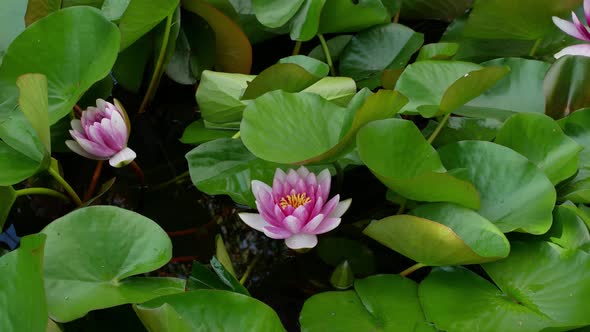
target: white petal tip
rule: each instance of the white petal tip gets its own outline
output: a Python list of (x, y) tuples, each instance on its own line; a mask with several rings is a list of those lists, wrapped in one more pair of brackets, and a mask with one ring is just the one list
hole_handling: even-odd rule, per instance
[(285, 244), (291, 249), (297, 250), (302, 249), (308, 249), (312, 248), (316, 246), (318, 242), (317, 235), (300, 233), (299, 234), (295, 234), (285, 240)]
[(136, 153), (132, 150), (127, 147), (125, 148), (114, 155), (109, 159), (109, 163), (112, 167), (119, 168), (127, 165), (131, 163), (136, 157)]

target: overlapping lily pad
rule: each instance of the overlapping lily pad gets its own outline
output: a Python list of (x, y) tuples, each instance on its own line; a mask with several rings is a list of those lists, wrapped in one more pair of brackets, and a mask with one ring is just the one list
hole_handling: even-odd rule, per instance
[(580, 144), (583, 148), (579, 156), (579, 170), (575, 177), (566, 183), (559, 187), (559, 192), (560, 200), (569, 200), (575, 203), (590, 203), (590, 108), (578, 111), (559, 121), (560, 125), (566, 134)]
[(566, 56), (557, 60), (548, 71), (543, 85), (546, 103), (545, 113), (550, 116), (556, 119), (562, 118), (584, 107), (590, 107), (590, 96), (586, 93), (590, 87), (590, 58), (583, 56)]
[(388, 8), (384, 5), (382, 0), (362, 0), (357, 2), (348, 0), (327, 0), (321, 12), (320, 20), (319, 33), (326, 33), (353, 32), (359, 31), (377, 24), (387, 23), (390, 19), (392, 15), (389, 13)]
[(45, 239), (45, 235), (34, 234), (22, 238), (20, 248), (5, 255), (0, 258), (0, 309), (2, 313), (0, 317), (0, 330), (6, 332), (37, 331), (45, 331), (48, 319), (47, 305), (45, 299), (45, 291), (43, 285), (43, 252)]
[(92, 310), (110, 307), (127, 303), (140, 303), (160, 296), (184, 291), (184, 280), (172, 278), (131, 277), (159, 268), (171, 259), (171, 242), (166, 234), (157, 224), (145, 217), (130, 211), (110, 206), (95, 206), (77, 210), (52, 222), (41, 232), (47, 235), (45, 250), (44, 273), (45, 285), (50, 316), (54, 321), (65, 322), (82, 317)]
[(254, 298), (228, 291), (201, 289), (178, 294), (159, 297), (148, 302), (133, 306), (136, 313), (148, 330), (153, 331), (163, 331), (186, 332), (201, 330), (210, 331), (214, 330), (235, 331), (247, 331), (274, 332), (285, 331), (278, 316), (270, 307)]
[(401, 195), (413, 200), (433, 202), (452, 202), (472, 208), (479, 208), (479, 194), (471, 183), (457, 178), (447, 173), (436, 151), (426, 140), (415, 125), (410, 121), (398, 119), (389, 119), (372, 122), (362, 128), (357, 135), (357, 146), (361, 159), (374, 174), (387, 186)]
[(405, 67), (413, 54), (421, 47), (424, 40), (424, 36), (407, 27), (400, 24), (392, 23), (389, 24), (377, 25), (354, 36), (346, 46), (342, 52), (340, 58), (339, 71), (342, 75), (351, 77), (361, 85), (372, 89), (381, 85), (381, 76), (384, 69), (399, 69)]
[[(507, 259), (483, 265), (484, 269), (496, 284), (491, 283), (472, 272), (463, 268), (443, 268), (435, 270), (421, 283), (419, 290), (421, 302), (427, 317), (434, 322), (437, 328), (449, 331), (479, 330), (483, 332), (502, 331), (538, 331), (551, 327), (558, 327), (563, 331), (590, 324), (584, 303), (590, 294), (590, 255), (583, 251), (562, 248), (555, 244), (538, 241), (529, 243), (513, 242), (511, 254)], [(469, 303), (469, 306), (457, 306), (456, 303)]]
[[(17, 103), (18, 91), (15, 83), (18, 76), (28, 73), (43, 73), (48, 79), (49, 111), (49, 123), (53, 124), (70, 111), (76, 102), (90, 86), (107, 75), (112, 67), (118, 54), (119, 34), (117, 27), (106, 19), (97, 9), (85, 7), (72, 7), (55, 12), (36, 22), (15, 38), (4, 56), (0, 72), (0, 122), (13, 111)], [(60, 65), (63, 63), (71, 64), (67, 66)]]
[(505, 67), (483, 67), (479, 65), (466, 62), (431, 60), (417, 62), (408, 66), (397, 81), (396, 89), (408, 97), (410, 101), (402, 111), (407, 112), (418, 112), (425, 117), (431, 117), (452, 112), (491, 87), (510, 70)]
[(578, 157), (580, 152), (583, 148), (572, 139), (565, 135), (557, 123), (552, 119), (542, 114), (528, 113), (522, 113), (514, 115), (507, 120), (497, 134), (495, 142), (510, 148), (526, 157), (540, 168), (554, 184), (558, 183), (574, 175), (578, 169)]
[(430, 266), (473, 264), (496, 260), (507, 256), (510, 248), (508, 241), (499, 229), (489, 221), (472, 210), (457, 205), (446, 203), (435, 203), (421, 206), (411, 211), (411, 215), (395, 215), (371, 223), (363, 232), (370, 237), (390, 248), (420, 263)]
[(313, 296), (306, 301), (301, 312), (299, 320), (302, 332), (329, 331), (379, 331), (420, 332), (435, 331), (425, 319), (417, 295), (417, 284), (413, 281), (397, 275), (378, 275), (364, 279), (356, 280), (354, 284), (355, 290), (321, 293)]
[(449, 145), (439, 149), (439, 154), (444, 165), (450, 169), (461, 169), (463, 178), (473, 183), (479, 192), (481, 199), (481, 207), (477, 212), (496, 225), (502, 232), (518, 231), (536, 234), (542, 234), (549, 230), (552, 220), (551, 212), (555, 203), (556, 197), (555, 190), (551, 182), (542, 171), (524, 157), (513, 150), (491, 142), (475, 141), (464, 141)]

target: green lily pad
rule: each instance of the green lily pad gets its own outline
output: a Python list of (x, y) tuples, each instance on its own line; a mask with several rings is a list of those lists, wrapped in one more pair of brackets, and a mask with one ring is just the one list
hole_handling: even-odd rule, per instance
[(51, 145), (48, 112), (47, 78), (41, 74), (26, 74), (21, 76), (17, 79), (16, 84), (20, 90), (19, 101), (20, 108), (31, 124), (44, 148), (44, 154), (48, 157), (51, 153)]
[(282, 26), (290, 20), (297, 12), (305, 0), (302, 0), (259, 0), (252, 0), (252, 7), (258, 21), (264, 25), (271, 28), (277, 28)]
[(405, 19), (431, 19), (442, 20), (450, 22), (455, 18), (464, 14), (473, 4), (474, 0), (402, 0), (401, 17)]
[(508, 256), (510, 246), (504, 234), (492, 223), (472, 210), (457, 205), (446, 203), (436, 203), (421, 206), (411, 211), (411, 215), (395, 215), (373, 222), (362, 232), (384, 245), (420, 263), (431, 266), (473, 264), (497, 260)]
[[(346, 47), (353, 37), (352, 35), (339, 35), (334, 37), (327, 40), (326, 42), (332, 61), (338, 61), (342, 52)], [(324, 62), (327, 62), (322, 46), (318, 45), (312, 49), (308, 55), (309, 56)]]
[(0, 15), (0, 31), (4, 31), (0, 37), (0, 64), (1, 64), (3, 55), (15, 37), (25, 29), (25, 19), (24, 19), (28, 3), (20, 0), (8, 0), (3, 3), (3, 9)]
[(344, 125), (341, 131), (339, 142), (333, 147), (327, 151), (304, 161), (301, 163), (311, 163), (319, 161), (331, 161), (350, 151), (353, 147), (357, 132), (366, 124), (373, 121), (390, 118), (394, 116), (407, 102), (407, 98), (395, 91), (385, 90), (379, 90), (377, 93), (373, 94), (365, 88), (358, 93), (353, 99), (348, 106), (347, 116), (353, 118), (345, 120)]
[[(474, 6), (472, 11), (469, 16), (465, 30), (466, 35), (470, 37), (489, 39), (514, 39), (533, 40), (544, 37), (553, 27), (552, 16), (562, 16), (579, 6), (580, 0), (563, 0), (558, 2), (551, 0), (523, 0), (519, 1), (503, 0), (489, 0), (487, 1), (477, 1)], [(503, 22), (503, 24), (498, 24), (498, 22)]]
[(566, 249), (577, 249), (589, 243), (590, 243), (590, 233), (583, 219), (579, 216), (577, 212), (581, 212), (572, 202), (567, 202), (559, 206), (556, 207), (553, 213), (553, 223), (552, 228), (543, 236), (548, 240)]
[(460, 169), (464, 170), (462, 178), (469, 180), (476, 186), (481, 198), (481, 206), (477, 212), (489, 220), (504, 232), (518, 231), (534, 234), (543, 234), (550, 228), (552, 220), (551, 212), (555, 203), (556, 195), (553, 185), (540, 169), (521, 155), (510, 149), (494, 143), (478, 141), (464, 141), (449, 145), (439, 149), (439, 154), (444, 165), (450, 169)]
[(482, 66), (506, 66), (510, 68), (510, 72), (504, 77), (497, 82), (497, 84), (479, 96), (467, 103), (457, 114), (487, 118), (493, 117), (503, 120), (515, 113), (531, 112), (536, 113), (543, 113), (545, 109), (545, 104), (543, 94), (543, 80), (550, 66), (548, 63), (534, 60), (519, 58), (501, 58), (481, 63)]
[(305, 0), (297, 13), (290, 22), (290, 36), (292, 40), (303, 41), (309, 41), (317, 35), (319, 28), (322, 10), (327, 0)]
[(302, 332), (329, 331), (388, 331), (411, 332), (435, 331), (426, 321), (417, 297), (417, 284), (413, 281), (397, 275), (378, 275), (363, 279), (355, 280), (355, 290), (321, 293), (313, 296), (305, 302), (299, 318)]
[(278, 90), (267, 93), (256, 99), (245, 108), (241, 125), (241, 136), (245, 146), (256, 156), (267, 161), (285, 163), (293, 163), (309, 159), (325, 152), (338, 144), (340, 137), (340, 130), (344, 125), (346, 110), (328, 101), (317, 95), (308, 93), (300, 93), (294, 94)]
[(280, 89), (286, 92), (299, 92), (315, 83), (328, 74), (329, 70), (328, 65), (313, 58), (300, 55), (301, 56), (294, 56), (282, 59), (280, 62), (266, 69), (249, 82), (247, 87), (240, 99), (254, 99), (262, 95), (267, 92)]
[[(421, 284), (419, 290), (421, 302), (427, 317), (434, 322), (437, 328), (447, 331), (477, 330), (482, 332), (509, 331), (540, 331), (550, 327), (559, 327), (558, 331), (565, 331), (573, 328), (590, 324), (586, 309), (583, 304), (590, 295), (590, 255), (580, 250), (564, 249), (553, 243), (537, 241), (528, 243), (513, 242), (510, 256), (503, 260), (482, 265), (485, 270), (497, 286), (471, 272), (463, 268), (443, 268), (434, 270)], [(456, 303), (469, 303), (469, 306), (457, 306)]]
[(256, 76), (231, 73), (224, 73), (205, 70), (202, 74), (200, 83), (196, 93), (196, 99), (204, 120), (215, 123), (222, 123), (240, 121), (242, 117), (242, 112), (247, 103), (240, 100), (242, 93), (247, 88), (248, 82), (253, 80)]
[(551, 67), (547, 73), (543, 86), (546, 104), (545, 111), (546, 114), (556, 119), (562, 118), (581, 108), (590, 107), (590, 96), (586, 93), (590, 87), (590, 58), (583, 56), (564, 56), (556, 61)]
[(357, 91), (356, 83), (352, 78), (346, 77), (333, 77), (329, 76), (323, 78), (314, 84), (303, 90), (302, 92), (308, 92), (317, 94), (326, 99), (340, 106), (347, 106), (350, 101), (355, 95)]
[(578, 169), (578, 157), (582, 147), (574, 140), (565, 135), (557, 123), (552, 119), (542, 114), (528, 113), (520, 113), (514, 115), (507, 120), (499, 131), (495, 141), (498, 144), (508, 147), (526, 157), (540, 168), (554, 184), (556, 184), (574, 175)]
[(416, 61), (433, 60), (446, 60), (452, 58), (457, 52), (459, 48), (459, 43), (449, 43), (443, 42), (441, 43), (437, 43), (429, 44), (425, 45), (421, 48)]
[(20, 182), (35, 174), (41, 165), (41, 161), (31, 159), (21, 153), (2, 141), (0, 141), (0, 186), (9, 186)]
[(34, 234), (22, 238), (20, 248), (5, 255), (0, 258), (0, 309), (2, 313), (0, 317), (0, 330), (6, 332), (37, 331), (45, 331), (48, 320), (48, 314), (43, 283), (43, 255), (45, 236), (41, 234)]
[[(544, 315), (512, 298), (511, 294), (505, 294), (493, 284), (467, 269), (460, 267), (435, 268), (426, 279), (420, 284), (419, 291), (420, 301), (426, 316), (429, 320), (433, 322), (436, 329), (451, 332), (471, 331), (475, 330), (483, 332), (512, 331), (527, 332), (538, 332), (549, 326), (550, 322)], [(470, 305), (457, 305), (460, 303), (467, 303)]]
[(357, 135), (357, 147), (361, 159), (367, 166), (387, 187), (412, 200), (434, 202), (452, 202), (472, 208), (479, 208), (479, 196), (476, 189), (471, 183), (459, 179), (447, 173), (436, 151), (426, 140), (415, 125), (410, 121), (398, 119), (386, 119), (372, 122), (360, 129)]
[(410, 99), (410, 101), (401, 112), (412, 111), (421, 111), (421, 109), (435, 109), (436, 111), (428, 113), (436, 113), (446, 91), (454, 82), (471, 72), (482, 69), (482, 67), (476, 64), (465, 62), (427, 60), (429, 61), (420, 61), (409, 65), (399, 78), (396, 85), (396, 89)]
[(327, 0), (321, 12), (319, 31), (321, 33), (329, 33), (356, 32), (375, 25), (386, 23), (390, 21), (391, 16), (387, 8), (381, 0), (361, 0), (357, 1), (343, 0)]
[(0, 186), (0, 201), (3, 202), (0, 206), (0, 229), (2, 229), (7, 218), (13, 205), (16, 200), (17, 196), (16, 195), (16, 191), (10, 186)]
[(140, 319), (149, 331), (167, 331), (181, 332), (221, 330), (226, 331), (254, 331), (267, 332), (285, 331), (278, 316), (270, 307), (254, 298), (228, 291), (201, 289), (173, 295), (163, 296), (142, 304), (134, 305), (134, 309)]
[(575, 177), (558, 188), (559, 196), (561, 201), (569, 200), (575, 203), (590, 203), (590, 109), (583, 109), (575, 112), (569, 116), (559, 121), (559, 124), (566, 134), (580, 144), (583, 148), (579, 156), (579, 170)]
[(171, 15), (179, 4), (179, 0), (168, 0), (142, 1), (132, 0), (121, 17), (119, 24), (119, 29), (121, 33), (120, 50), (122, 51), (146, 34), (164, 20), (167, 16)]
[[(491, 118), (483, 119), (463, 117), (450, 117), (433, 142), (432, 145), (436, 147), (443, 146), (452, 143), (465, 140), (470, 140), (491, 141), (495, 138), (498, 131), (503, 124), (501, 121)], [(438, 127), (439, 123), (435, 121), (430, 121), (427, 126), (422, 132), (425, 137), (429, 137), (434, 131)]]
[(236, 133), (236, 131), (230, 130), (219, 130), (206, 128), (204, 124), (203, 120), (197, 120), (186, 127), (180, 140), (183, 144), (191, 144), (196, 145), (217, 139), (222, 138), (228, 138), (234, 136)]
[(351, 77), (361, 85), (371, 89), (380, 86), (382, 72), (386, 69), (397, 69), (404, 68), (414, 53), (422, 46), (424, 39), (423, 35), (403, 25), (394, 23), (379, 25), (363, 31), (353, 37), (343, 50), (340, 58), (339, 71), (342, 75)]
[(255, 200), (251, 190), (251, 181), (255, 179), (267, 183), (271, 182), (277, 167), (282, 165), (270, 162), (258, 158), (251, 153), (239, 139), (223, 138), (204, 143), (190, 151), (186, 156), (192, 181), (198, 189), (210, 195), (227, 194), (237, 203), (255, 207)]
[(131, 277), (136, 275), (152, 271), (164, 265), (170, 260), (172, 251), (170, 240), (165, 232), (156, 224), (147, 218), (133, 212), (111, 206), (94, 206), (77, 210), (52, 222), (41, 232), (47, 235), (45, 250), (44, 274), (49, 312), (52, 319), (59, 322), (66, 322), (82, 317), (92, 310), (110, 307), (128, 303), (140, 303), (160, 296), (184, 291), (184, 280), (172, 278)]
[[(49, 111), (49, 123), (53, 124), (70, 112), (77, 101), (90, 86), (107, 75), (113, 66), (118, 53), (119, 35), (117, 27), (106, 19), (99, 10), (85, 6), (68, 8), (55, 12), (36, 22), (15, 38), (5, 54), (0, 72), (0, 123), (6, 115), (16, 116), (12, 112), (17, 104), (18, 94), (16, 80), (20, 75), (28, 73), (39, 73), (45, 75), (48, 81)], [(70, 65), (62, 66), (63, 62)]]

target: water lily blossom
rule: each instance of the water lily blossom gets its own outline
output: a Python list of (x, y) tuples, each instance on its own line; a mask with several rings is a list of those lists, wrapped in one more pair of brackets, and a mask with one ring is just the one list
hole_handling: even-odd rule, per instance
[(130, 130), (128, 118), (122, 106), (115, 100), (116, 106), (99, 98), (96, 103), (97, 107), (88, 107), (82, 114), (80, 120), (76, 119), (71, 121), (72, 130), (68, 131), (74, 140), (69, 140), (65, 142), (68, 147), (76, 153), (87, 158), (97, 160), (109, 160), (109, 164), (114, 167), (122, 167), (132, 162), (136, 158), (136, 153), (127, 146)]
[(351, 203), (351, 198), (340, 202), (340, 196), (336, 195), (328, 201), (331, 181), (330, 171), (326, 169), (316, 175), (303, 166), (296, 170), (291, 169), (286, 173), (280, 169), (276, 169), (272, 188), (263, 182), (256, 180), (252, 181), (252, 190), (256, 199), (256, 205), (260, 214), (250, 213), (239, 213), (240, 217), (246, 224), (273, 239), (284, 239), (287, 246), (292, 249), (312, 248), (318, 243), (317, 235), (333, 230), (340, 224), (342, 215), (346, 212)]
[[(555, 54), (555, 58), (559, 58), (566, 55), (578, 55), (590, 57), (590, 30), (588, 26), (582, 23), (574, 12), (572, 12), (572, 22), (567, 21), (558, 17), (553, 17), (553, 21), (557, 27), (569, 35), (580, 40), (588, 42), (588, 43), (570, 46)], [(584, 0), (584, 11), (586, 24), (590, 24), (590, 0)]]

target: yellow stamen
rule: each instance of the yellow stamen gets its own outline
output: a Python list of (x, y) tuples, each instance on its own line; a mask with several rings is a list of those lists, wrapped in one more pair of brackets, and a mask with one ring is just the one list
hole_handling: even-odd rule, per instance
[(282, 198), (281, 199), (279, 203), (281, 207), (281, 208), (285, 209), (287, 206), (291, 206), (295, 209), (300, 206), (302, 206), (310, 202), (312, 198), (308, 197), (306, 193), (299, 193), (301, 194), (296, 194), (288, 195)]

